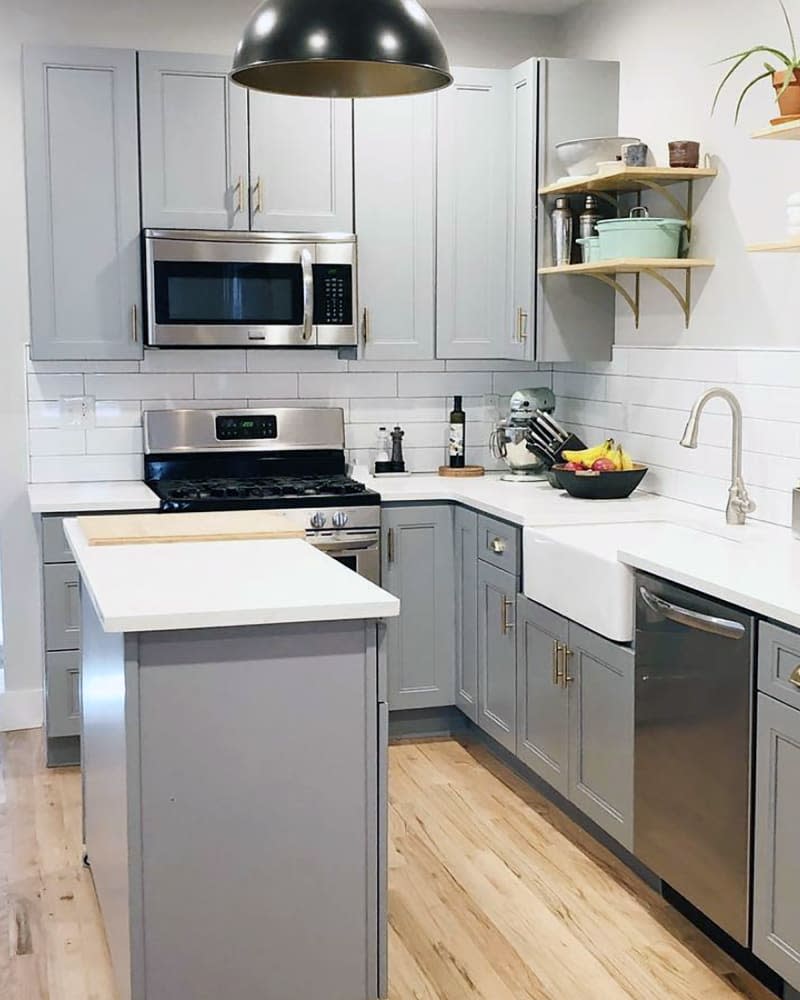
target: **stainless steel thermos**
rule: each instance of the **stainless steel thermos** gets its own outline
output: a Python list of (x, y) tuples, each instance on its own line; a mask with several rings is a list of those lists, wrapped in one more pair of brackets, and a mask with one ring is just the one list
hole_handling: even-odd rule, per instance
[(573, 241), (573, 216), (568, 197), (557, 197), (555, 207), (551, 214), (551, 218), (553, 253), (553, 262), (555, 266), (565, 266), (571, 264)]

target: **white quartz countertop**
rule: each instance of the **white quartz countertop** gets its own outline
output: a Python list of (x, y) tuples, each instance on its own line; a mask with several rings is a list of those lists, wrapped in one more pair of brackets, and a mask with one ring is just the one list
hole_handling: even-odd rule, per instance
[(65, 533), (80, 571), (83, 584), (94, 605), (105, 632), (132, 632), (396, 617), (399, 613), (399, 600), (301, 539), (249, 540), (89, 546), (76, 518), (65, 521)]
[(30, 506), (33, 513), (72, 513), (76, 512), (154, 510), (159, 509), (159, 498), (141, 481), (108, 481), (101, 482), (30, 484), (28, 488)]

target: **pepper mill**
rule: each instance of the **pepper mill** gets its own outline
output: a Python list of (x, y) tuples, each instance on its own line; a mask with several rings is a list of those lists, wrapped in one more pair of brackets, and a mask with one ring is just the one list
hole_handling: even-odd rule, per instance
[(405, 464), (403, 456), (402, 443), (404, 432), (399, 425), (395, 425), (391, 433), (392, 447), (391, 459), (390, 464), (392, 472), (405, 472)]

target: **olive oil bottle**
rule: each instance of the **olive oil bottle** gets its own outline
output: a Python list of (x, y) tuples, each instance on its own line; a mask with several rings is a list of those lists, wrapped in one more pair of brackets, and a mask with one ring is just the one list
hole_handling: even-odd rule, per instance
[(465, 464), (465, 415), (462, 405), (462, 396), (454, 396), (454, 407), (450, 414), (449, 447), (449, 467), (454, 468), (463, 468)]

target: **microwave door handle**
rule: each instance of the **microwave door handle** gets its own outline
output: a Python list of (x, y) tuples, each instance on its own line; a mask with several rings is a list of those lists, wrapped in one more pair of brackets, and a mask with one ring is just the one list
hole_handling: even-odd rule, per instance
[(686, 609), (670, 603), (653, 594), (642, 586), (639, 592), (644, 603), (654, 614), (678, 624), (691, 628), (727, 638), (736, 639), (742, 639), (746, 633), (746, 627), (738, 622), (703, 614)]
[(305, 248), (300, 252), (300, 262), (302, 273), (303, 299), (303, 331), (302, 336), (304, 341), (310, 340), (313, 332), (313, 314), (314, 294), (313, 267), (312, 256), (309, 250)]

